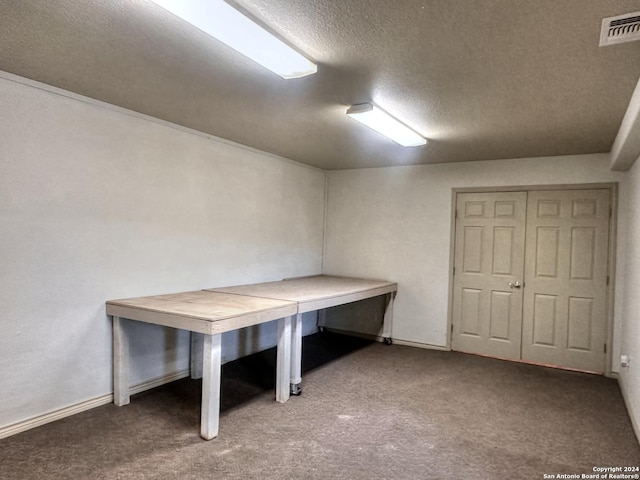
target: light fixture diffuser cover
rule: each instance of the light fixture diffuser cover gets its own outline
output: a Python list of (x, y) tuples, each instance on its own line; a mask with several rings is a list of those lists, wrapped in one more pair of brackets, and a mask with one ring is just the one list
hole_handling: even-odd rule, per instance
[(371, 104), (366, 103), (351, 106), (347, 111), (347, 115), (401, 145), (406, 147), (426, 145), (428, 140), (412, 129), (390, 115), (383, 110)]
[(282, 77), (286, 79), (302, 77), (317, 72), (317, 66), (305, 57), (227, 3), (221, 0), (151, 0), (155, 3), (249, 58)]

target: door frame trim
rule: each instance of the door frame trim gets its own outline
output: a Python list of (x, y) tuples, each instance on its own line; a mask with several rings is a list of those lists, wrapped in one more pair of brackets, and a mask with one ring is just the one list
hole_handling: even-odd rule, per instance
[(612, 371), (612, 363), (614, 348), (613, 342), (614, 334), (615, 294), (617, 239), (618, 195), (619, 186), (618, 182), (606, 182), (602, 183), (566, 184), (507, 186), (471, 187), (452, 188), (451, 201), (449, 263), (449, 275), (447, 321), (447, 334), (446, 343), (447, 349), (451, 351), (452, 335), (452, 325), (454, 285), (454, 277), (453, 272), (455, 255), (456, 214), (457, 193), (513, 192), (543, 190), (567, 190), (606, 189), (610, 191), (611, 211), (609, 226), (609, 246), (607, 272), (609, 278), (609, 282), (606, 294), (606, 305), (605, 332), (607, 351), (605, 355), (605, 368), (604, 375), (608, 377), (617, 377), (617, 372)]

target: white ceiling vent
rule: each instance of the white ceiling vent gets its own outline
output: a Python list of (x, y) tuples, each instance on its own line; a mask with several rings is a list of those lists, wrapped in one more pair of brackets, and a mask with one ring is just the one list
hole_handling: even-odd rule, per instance
[(605, 46), (620, 43), (640, 40), (640, 11), (631, 13), (607, 18), (603, 19), (600, 38), (600, 46)]

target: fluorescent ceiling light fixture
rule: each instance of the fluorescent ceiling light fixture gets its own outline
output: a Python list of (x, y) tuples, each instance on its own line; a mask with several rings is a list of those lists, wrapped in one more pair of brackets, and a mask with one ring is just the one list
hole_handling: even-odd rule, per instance
[(406, 147), (411, 146), (418, 146), (427, 144), (427, 140), (419, 134), (390, 115), (381, 109), (371, 104), (359, 104), (351, 106), (347, 111), (347, 115), (401, 145)]
[(179, 17), (226, 44), (240, 53), (251, 59), (285, 79), (302, 77), (317, 72), (317, 66), (312, 62), (258, 25), (228, 4), (221, 0), (151, 0), (157, 4)]

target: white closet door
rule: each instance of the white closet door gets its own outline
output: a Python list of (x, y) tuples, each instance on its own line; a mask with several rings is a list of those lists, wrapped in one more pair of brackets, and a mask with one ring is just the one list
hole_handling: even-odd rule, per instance
[(520, 360), (521, 350), (522, 307), (522, 288), (518, 287), (523, 280), (526, 201), (527, 192), (497, 192), (493, 193), (462, 193), (457, 195), (457, 210), (455, 246), (452, 345), (454, 350)]
[(610, 190), (562, 190), (529, 192), (527, 214), (526, 254), (523, 320), (522, 360), (603, 373), (605, 367), (606, 315), (610, 209)]

